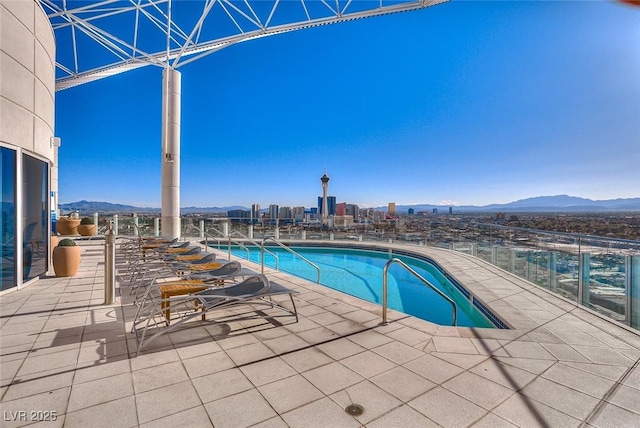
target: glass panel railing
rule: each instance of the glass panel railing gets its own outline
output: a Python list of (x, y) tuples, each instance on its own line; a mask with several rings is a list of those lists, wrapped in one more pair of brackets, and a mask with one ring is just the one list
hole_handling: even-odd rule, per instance
[[(190, 216), (182, 219), (182, 239), (206, 241), (213, 246), (226, 247), (229, 235), (236, 238), (242, 236), (258, 241), (269, 238), (281, 240), (323, 240), (375, 242), (380, 243), (391, 242), (409, 246), (426, 246), (452, 250), (471, 255), (527, 280), (536, 285), (637, 329), (640, 323), (640, 242), (629, 240), (510, 227), (473, 221), (435, 219), (421, 222), (419, 227), (408, 228), (401, 225), (392, 228), (387, 224), (360, 224), (355, 227), (326, 229), (321, 227), (289, 224), (278, 226), (266, 223), (232, 222), (222, 218), (207, 218)], [(135, 235), (136, 228), (143, 236), (159, 236), (161, 229), (160, 216), (107, 215), (99, 217), (98, 228), (103, 230), (108, 221), (116, 220), (119, 235)], [(588, 263), (583, 259), (588, 253)]]

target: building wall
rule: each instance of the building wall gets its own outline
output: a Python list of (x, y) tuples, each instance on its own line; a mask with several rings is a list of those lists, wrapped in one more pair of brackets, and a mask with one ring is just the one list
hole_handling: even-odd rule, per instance
[(2, 81), (0, 88), (0, 143), (22, 148), (29, 152), (42, 156), (52, 162), (54, 153), (49, 140), (54, 136), (55, 62), (55, 39), (50, 23), (38, 2), (26, 0), (0, 0), (0, 74)]
[(49, 20), (38, 2), (34, 0), (0, 0), (0, 148), (2, 152), (2, 181), (11, 182), (15, 189), (15, 193), (7, 186), (1, 186), (3, 216), (1, 229), (3, 268), (0, 280), (0, 290), (15, 288), (45, 272), (49, 263), (49, 189), (57, 189), (57, 168), (52, 167), (58, 150), (51, 145), (51, 139), (54, 135), (55, 65), (55, 39)]

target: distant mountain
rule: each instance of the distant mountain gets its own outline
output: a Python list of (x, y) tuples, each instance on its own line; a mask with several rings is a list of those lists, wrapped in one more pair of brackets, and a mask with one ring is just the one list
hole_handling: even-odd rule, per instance
[[(603, 200), (595, 200), (565, 195), (557, 195), (555, 196), (542, 196), (523, 199), (505, 204), (494, 204), (482, 206), (467, 205), (463, 206), (451, 206), (454, 213), (469, 212), (593, 212), (620, 211), (640, 211), (640, 198), (634, 198)], [(58, 205), (63, 214), (72, 211), (78, 211), (82, 214), (123, 212), (128, 213), (160, 213), (160, 208), (141, 207), (103, 202), (94, 202), (83, 200), (82, 201)], [(192, 206), (181, 208), (181, 214), (200, 213), (225, 213), (231, 210), (248, 210), (248, 208), (241, 206), (211, 207), (197, 207)], [(416, 212), (425, 211), (431, 212), (435, 208), (441, 213), (448, 213), (449, 205), (421, 204), (414, 205), (395, 205), (398, 213), (406, 213), (410, 207)], [(387, 211), (388, 206), (374, 208), (383, 211)]]
[[(147, 213), (152, 213), (156, 214), (160, 212), (160, 208), (144, 207), (137, 207), (129, 205), (117, 204), (105, 202), (98, 202), (82, 200), (81, 201), (64, 204), (58, 204), (62, 214), (74, 211), (77, 211), (82, 214), (90, 214), (95, 212), (104, 213), (136, 213), (140, 214)], [(248, 209), (241, 206), (217, 207), (208, 207), (204, 208), (190, 206), (192, 207), (183, 207), (180, 211), (184, 214), (192, 213), (196, 212), (201, 213), (225, 213), (230, 210), (241, 209)]]
[[(483, 206), (452, 206), (453, 212), (485, 212), (489, 211), (494, 212), (500, 211), (537, 212), (590, 212), (613, 211), (636, 211), (640, 210), (640, 198), (635, 198), (604, 200), (595, 200), (565, 195), (558, 195), (554, 196), (543, 196), (528, 198), (504, 204), (494, 204)], [(406, 212), (409, 208), (413, 208), (416, 212), (423, 211), (431, 211), (436, 208), (441, 212), (448, 212), (449, 206), (444, 205), (420, 204), (418, 205), (397, 205), (395, 209), (399, 212)], [(378, 208), (386, 211), (387, 207)]]
[(81, 201), (65, 204), (59, 204), (59, 208), (63, 214), (73, 211), (77, 211), (81, 213), (89, 213), (98, 212), (102, 213), (117, 212), (160, 212), (159, 208), (148, 208), (135, 207), (130, 205), (116, 204), (105, 202), (98, 202), (82, 200)]

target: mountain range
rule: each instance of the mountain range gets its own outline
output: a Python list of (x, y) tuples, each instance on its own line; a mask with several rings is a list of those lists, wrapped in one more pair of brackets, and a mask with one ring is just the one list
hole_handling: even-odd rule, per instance
[[(595, 200), (565, 195), (558, 195), (554, 196), (542, 196), (523, 199), (504, 204), (493, 204), (482, 206), (465, 205), (452, 207), (453, 212), (538, 212), (595, 212), (618, 211), (640, 211), (640, 198), (624, 198), (605, 200)], [(83, 213), (89, 213), (98, 212), (102, 213), (117, 212), (159, 213), (161, 208), (142, 207), (104, 202), (96, 202), (83, 200), (76, 202), (58, 205), (62, 213), (76, 211)], [(200, 213), (225, 213), (231, 210), (250, 209), (242, 206), (202, 207), (181, 207), (181, 214)], [(405, 213), (411, 208), (416, 212), (438, 209), (441, 213), (448, 212), (450, 206), (431, 204), (416, 204), (412, 205), (396, 205), (396, 212)], [(377, 210), (387, 211), (387, 206), (373, 208)]]

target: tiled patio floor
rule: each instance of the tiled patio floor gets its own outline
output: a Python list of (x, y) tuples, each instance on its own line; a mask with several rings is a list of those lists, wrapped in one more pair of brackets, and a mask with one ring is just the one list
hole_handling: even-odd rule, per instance
[[(458, 253), (428, 248), (422, 250), (441, 264), (513, 328), (509, 330), (442, 327), (398, 313), (391, 313), (389, 324), (381, 327), (379, 307), (288, 275), (269, 271), (267, 277), (300, 292), (295, 296), (300, 316), (298, 324), (282, 318), (282, 324), (248, 321), (219, 324), (208, 322), (164, 336), (135, 358), (135, 339), (128, 331), (135, 310), (124, 281), (119, 282), (117, 304), (104, 307), (103, 246), (84, 243), (81, 271), (73, 278), (46, 277), (21, 290), (0, 295), (2, 427), (12, 427), (38, 423), (43, 426), (88, 427), (209, 427), (427, 427), (431, 426), (522, 427), (640, 427), (640, 335), (598, 317), (483, 262)], [(365, 411), (357, 417), (344, 412), (349, 404), (360, 404)]]

